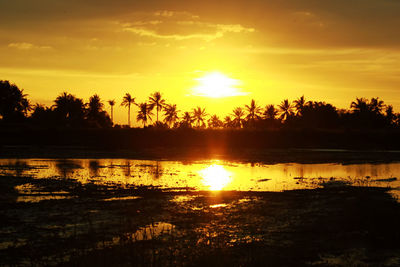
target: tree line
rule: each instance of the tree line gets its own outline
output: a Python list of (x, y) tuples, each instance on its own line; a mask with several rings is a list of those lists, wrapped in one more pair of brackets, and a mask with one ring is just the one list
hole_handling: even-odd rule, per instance
[(292, 102), (285, 98), (279, 105), (268, 104), (264, 107), (260, 106), (254, 99), (247, 105), (234, 108), (230, 114), (221, 119), (215, 114), (208, 114), (205, 108), (197, 107), (190, 111), (180, 112), (176, 104), (168, 103), (160, 92), (154, 92), (145, 102), (137, 103), (136, 98), (127, 92), (123, 97), (120, 105), (127, 108), (127, 125), (123, 126), (113, 124), (115, 98), (106, 102), (110, 108), (111, 116), (105, 109), (105, 104), (97, 94), (90, 97), (88, 102), (67, 92), (63, 92), (54, 100), (54, 104), (50, 107), (39, 104), (32, 105), (27, 96), (18, 86), (3, 79), (0, 83), (0, 120), (3, 125), (18, 123), (29, 123), (40, 126), (49, 127), (55, 126), (77, 128), (88, 127), (86, 128), (131, 127), (131, 114), (136, 112), (136, 121), (140, 122), (144, 127), (169, 128), (193, 128), (202, 129), (206, 128), (219, 129), (225, 128), (234, 129), (269, 129), (292, 128), (323, 129), (387, 129), (400, 127), (400, 113), (394, 113), (393, 105), (387, 105), (378, 97), (369, 99), (363, 98), (358, 98), (350, 104), (349, 109), (339, 109), (328, 103), (317, 101), (307, 101), (303, 95)]

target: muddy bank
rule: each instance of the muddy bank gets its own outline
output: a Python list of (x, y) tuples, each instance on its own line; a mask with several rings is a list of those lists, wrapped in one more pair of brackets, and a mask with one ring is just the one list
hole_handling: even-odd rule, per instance
[[(162, 190), (158, 188), (130, 186), (112, 184), (106, 185), (82, 184), (66, 179), (44, 180), (25, 177), (1, 177), (0, 242), (0, 264), (87, 266), (91, 265), (104, 266), (178, 266), (254, 266), (258, 265), (279, 266), (343, 266), (356, 265), (375, 266), (379, 265), (396, 266), (400, 263), (400, 205), (387, 193), (387, 189), (367, 187), (350, 187), (340, 183), (326, 184), (323, 189), (276, 192), (194, 192), (187, 188), (176, 190)], [(58, 199), (40, 198), (46, 195), (64, 196)], [(20, 197), (33, 196), (35, 201)], [(21, 191), (23, 185), (30, 185)]]

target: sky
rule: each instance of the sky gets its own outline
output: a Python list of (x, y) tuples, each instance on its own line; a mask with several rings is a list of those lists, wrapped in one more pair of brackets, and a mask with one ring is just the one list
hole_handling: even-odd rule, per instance
[[(222, 117), (231, 113), (234, 107), (248, 104), (253, 97), (259, 105), (278, 104), (285, 98), (293, 100), (303, 95), (309, 100), (325, 101), (341, 108), (349, 108), (351, 102), (357, 97), (380, 97), (388, 104), (392, 104), (396, 112), (400, 112), (400, 14), (400, 0), (250, 0), (242, 1), (214, 0), (192, 1), (147, 0), (143, 1), (113, 0), (79, 0), (0, 0), (0, 79), (14, 82), (27, 93), (32, 103), (50, 104), (64, 90), (86, 100), (96, 92), (104, 101), (116, 99), (115, 123), (127, 124), (127, 109), (120, 106), (123, 95), (129, 92), (139, 103), (147, 101), (150, 94), (160, 90), (167, 103), (175, 103), (182, 112), (191, 110), (197, 106), (205, 107), (207, 112)], [(204, 88), (204, 78), (217, 73), (227, 79), (237, 92), (227, 97), (209, 97), (198, 92), (197, 88)], [(216, 87), (207, 91), (220, 90)]]

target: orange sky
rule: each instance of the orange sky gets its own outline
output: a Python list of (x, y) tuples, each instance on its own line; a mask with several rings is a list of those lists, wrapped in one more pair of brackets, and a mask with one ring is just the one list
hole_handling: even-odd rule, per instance
[[(186, 111), (199, 105), (206, 108), (208, 113), (224, 116), (236, 106), (247, 104), (253, 97), (263, 106), (270, 103), (276, 104), (285, 98), (293, 99), (304, 94), (308, 99), (323, 100), (345, 109), (355, 97), (380, 97), (386, 102), (394, 105), (397, 113), (400, 108), (399, 81), (400, 75), (400, 2), (393, 0), (298, 0), (276, 1), (255, 0), (239, 1), (179, 1), (155, 0), (139, 1), (117, 0), (112, 1), (44, 0), (0, 1), (0, 79), (10, 80), (26, 91), (32, 101), (50, 105), (52, 100), (63, 91), (68, 91), (86, 100), (96, 92), (103, 100), (114, 99), (118, 102), (115, 113), (116, 123), (126, 123), (127, 117), (125, 108), (118, 106), (126, 91), (135, 96), (138, 102), (144, 102), (153, 91), (161, 91), (168, 102), (177, 104), (179, 110)], [(191, 94), (193, 88), (199, 84), (197, 79), (215, 70), (241, 82), (237, 87), (247, 93), (225, 98), (209, 98)]]

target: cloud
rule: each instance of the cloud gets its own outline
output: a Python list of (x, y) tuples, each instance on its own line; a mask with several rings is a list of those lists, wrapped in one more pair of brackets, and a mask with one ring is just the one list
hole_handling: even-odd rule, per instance
[(31, 43), (23, 42), (18, 42), (14, 43), (9, 43), (8, 46), (10, 48), (12, 48), (20, 50), (24, 50), (41, 49), (52, 49), (52, 47), (50, 46), (38, 46)]
[(200, 39), (208, 42), (222, 37), (228, 33), (250, 33), (255, 32), (255, 28), (246, 27), (239, 24), (223, 24), (213, 23), (205, 21), (201, 21), (200, 17), (187, 12), (178, 12), (163, 10), (165, 11), (158, 11), (150, 15), (154, 16), (162, 17), (154, 21), (151, 16), (147, 20), (143, 20), (128, 22), (117, 22), (121, 27), (123, 31), (130, 32), (140, 36), (162, 39), (172, 39), (178, 41), (192, 39)]

